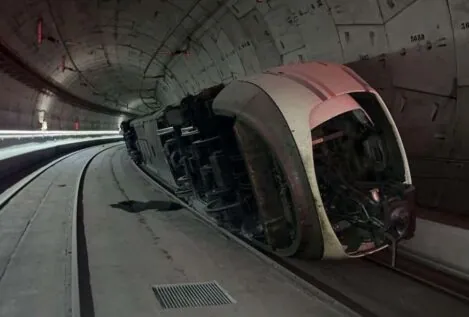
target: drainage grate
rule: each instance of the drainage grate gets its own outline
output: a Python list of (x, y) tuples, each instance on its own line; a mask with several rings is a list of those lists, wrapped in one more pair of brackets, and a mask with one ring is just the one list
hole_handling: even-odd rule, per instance
[(155, 295), (163, 309), (168, 309), (187, 308), (209, 306), (214, 306), (232, 304), (237, 303), (215, 280), (211, 282), (199, 283), (169, 284), (161, 285), (154, 285), (152, 288)]

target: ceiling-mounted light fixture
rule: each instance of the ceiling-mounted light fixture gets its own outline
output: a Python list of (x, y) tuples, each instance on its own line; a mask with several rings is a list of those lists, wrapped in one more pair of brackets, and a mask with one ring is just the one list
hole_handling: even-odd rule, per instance
[(38, 45), (41, 45), (43, 40), (43, 19), (40, 17), (39, 19), (38, 17), (36, 30), (37, 32), (37, 41)]

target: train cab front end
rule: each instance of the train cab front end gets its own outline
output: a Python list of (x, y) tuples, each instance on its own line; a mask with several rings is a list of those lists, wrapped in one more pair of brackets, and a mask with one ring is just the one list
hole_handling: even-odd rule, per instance
[(310, 121), (315, 175), (322, 205), (335, 235), (347, 256), (358, 257), (370, 254), (391, 246), (395, 247), (400, 240), (412, 238), (415, 230), (415, 213), (413, 209), (414, 191), (411, 181), (406, 155), (396, 127), (382, 101), (376, 93), (369, 91), (363, 91), (339, 95), (314, 107), (310, 114)]

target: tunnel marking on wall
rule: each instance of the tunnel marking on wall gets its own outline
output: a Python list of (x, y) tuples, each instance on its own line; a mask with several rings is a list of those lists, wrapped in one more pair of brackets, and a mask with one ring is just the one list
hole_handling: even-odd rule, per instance
[(359, 60), (368, 60), (370, 59), (368, 54), (359, 54)]
[(41, 45), (43, 40), (43, 20), (40, 16), (37, 21), (37, 40), (38, 45)]
[(422, 33), (418, 33), (420, 34), (414, 34), (410, 36), (411, 43), (412, 42), (417, 42), (425, 40), (425, 35)]
[(324, 4), (322, 0), (316, 0), (316, 5), (312, 2), (310, 5), (300, 9), (294, 10), (291, 14), (287, 16), (286, 22), (291, 25), (298, 26), (299, 26), (299, 17), (301, 17), (307, 15), (311, 15), (315, 14), (315, 11), (323, 6), (324, 6)]

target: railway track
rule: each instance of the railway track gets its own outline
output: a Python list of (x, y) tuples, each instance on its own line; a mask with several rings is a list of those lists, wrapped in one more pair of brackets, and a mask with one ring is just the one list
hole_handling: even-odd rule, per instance
[(469, 304), (469, 285), (468, 281), (455, 277), (423, 264), (403, 254), (398, 254), (396, 264), (394, 267), (390, 264), (392, 256), (388, 249), (384, 251), (362, 259), (364, 260), (386, 268), (396, 273), (407, 277), (434, 288)]
[[(217, 226), (209, 217), (198, 212), (184, 201), (182, 201), (138, 167), (132, 163), (134, 167), (146, 181), (165, 193), (170, 199), (185, 207), (202, 222), (209, 225), (228, 239), (234, 241), (273, 267), (304, 290), (339, 310), (344, 304), (351, 311), (344, 311), (345, 315), (357, 314), (361, 316), (408, 316), (398, 313), (397, 303), (389, 303), (389, 307), (382, 307), (386, 297), (389, 297), (391, 302), (394, 291), (383, 290), (378, 297), (380, 281), (386, 281), (387, 285), (381, 285), (382, 288), (399, 289), (398, 283), (392, 285), (391, 280), (403, 280), (402, 276), (418, 281), (426, 286), (403, 289), (404, 297), (415, 295), (416, 289), (431, 288), (440, 293), (448, 294), (457, 299), (462, 307), (468, 301), (467, 288), (461, 281), (424, 267), (403, 257), (398, 257), (396, 268), (389, 268), (390, 259), (388, 254), (382, 253), (364, 260), (333, 262), (324, 261), (312, 263), (296, 259), (279, 258), (268, 254), (244, 240)], [(27, 177), (0, 196), (0, 218), (4, 209), (14, 197), (45, 173), (64, 161), (86, 151), (94, 151), (80, 162), (80, 170), (75, 180), (70, 249), (71, 255), (70, 314), (74, 317), (94, 317), (96, 304), (93, 300), (85, 226), (83, 215), (87, 208), (83, 204), (84, 189), (86, 188), (85, 178), (93, 161), (101, 154), (108, 155), (104, 152), (120, 145), (115, 144), (82, 150), (57, 159)], [(124, 150), (115, 149), (108, 162), (111, 166), (111, 170), (122, 169), (127, 173), (133, 173), (123, 166), (128, 159)], [(120, 153), (122, 166), (113, 167), (113, 157)], [(438, 313), (428, 315), (428, 312), (433, 310), (431, 306), (423, 309), (421, 316), (439, 316)], [(118, 177), (114, 174), (114, 181), (123, 193), (130, 198), (126, 188), (120, 188)], [(438, 305), (434, 299), (441, 297), (428, 297), (429, 305)], [(371, 288), (365, 291), (355, 280), (363, 280), (363, 285)], [(454, 301), (447, 300), (446, 306), (450, 309), (456, 305)], [(144, 216), (137, 214), (138, 222), (145, 223)], [(452, 316), (459, 316), (460, 307)], [(372, 278), (379, 278), (378, 282), (373, 282)], [(396, 314), (391, 313), (396, 307)], [(381, 277), (374, 276), (377, 272)], [(395, 297), (401, 296), (396, 292)], [(410, 303), (415, 299), (410, 298)]]
[[(13, 245), (8, 253), (8, 258), (6, 262), (0, 261), (0, 282), (1, 282), (17, 257), (21, 258), (20, 254), (22, 248), (21, 244), (25, 244), (30, 232), (44, 229), (33, 228), (37, 222), (43, 222), (37, 219), (43, 217), (49, 206), (48, 200), (53, 198), (57, 187), (62, 188), (74, 189), (73, 198), (74, 205), (71, 209), (71, 233), (66, 239), (66, 256), (70, 256), (71, 260), (70, 265), (67, 269), (71, 277), (70, 282), (65, 283), (65, 288), (71, 293), (70, 300), (65, 300), (67, 306), (71, 306), (67, 310), (74, 316), (82, 316), (80, 310), (82, 306), (79, 299), (87, 297), (79, 294), (84, 287), (80, 287), (80, 279), (84, 274), (83, 263), (86, 258), (83, 254), (84, 246), (82, 242), (83, 233), (80, 231), (81, 197), (84, 176), (89, 165), (95, 157), (104, 152), (122, 144), (120, 142), (107, 145), (99, 145), (82, 149), (58, 158), (41, 167), (20, 180), (0, 194), (0, 221), (4, 212), (11, 214), (12, 210), (18, 212), (24, 223), (14, 223), (12, 230), (17, 229), (20, 235), (17, 239), (11, 239)], [(25, 200), (20, 198), (24, 191), (28, 191), (34, 194), (40, 191), (42, 196), (35, 197), (39, 203), (28, 206), (23, 210), (28, 211), (28, 215), (21, 215), (23, 211), (15, 200)], [(47, 174), (53, 174), (54, 168), (58, 168), (61, 164), (69, 166), (67, 172), (55, 172), (55, 177)], [(0, 315), (7, 316), (8, 305), (4, 302), (0, 307)], [(45, 308), (48, 316), (55, 307), (52, 305)], [(39, 284), (44, 282), (41, 277), (31, 276)], [(57, 202), (57, 208), (66, 207)], [(65, 217), (62, 225), (68, 226)], [(80, 172), (75, 169), (83, 164)], [(76, 182), (73, 187), (73, 178)], [(7, 238), (5, 242), (11, 242)], [(26, 199), (25, 204), (29, 203)], [(3, 230), (8, 228), (4, 226)], [(69, 205), (68, 201), (64, 202)], [(74, 176), (78, 176), (75, 180)], [(27, 242), (30, 244), (35, 242)]]
[[(361, 316), (370, 316), (368, 317), (380, 316), (341, 290), (325, 283), (311, 272), (305, 268), (310, 265), (318, 266), (318, 263), (310, 263), (306, 261), (295, 259), (282, 258), (271, 254), (264, 250), (261, 244), (257, 245), (218, 226), (212, 218), (198, 211), (192, 206), (178, 197), (163, 184), (151, 176), (145, 169), (133, 164), (134, 168), (140, 172), (145, 178), (167, 194), (169, 198), (184, 206), (205, 223), (211, 226), (230, 239), (235, 241), (278, 268), (286, 275), (300, 283), (311, 292), (311, 285), (326, 293), (331, 297), (322, 299), (332, 303), (337, 301), (345, 305)], [(406, 277), (431, 288), (437, 291), (448, 295), (464, 303), (469, 305), (469, 284), (465, 280), (454, 277), (424, 265), (403, 255), (398, 253), (397, 259), (394, 267), (391, 265), (392, 261), (392, 253), (388, 250), (360, 259), (350, 260), (349, 262), (361, 263), (368, 266), (372, 265), (387, 270), (393, 274)], [(317, 296), (321, 296), (313, 290), (312, 291)]]

